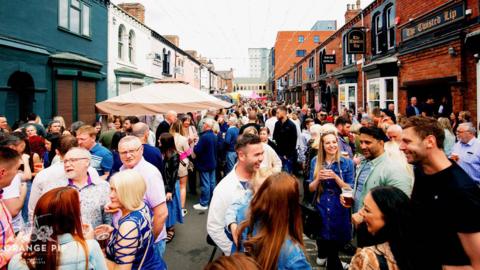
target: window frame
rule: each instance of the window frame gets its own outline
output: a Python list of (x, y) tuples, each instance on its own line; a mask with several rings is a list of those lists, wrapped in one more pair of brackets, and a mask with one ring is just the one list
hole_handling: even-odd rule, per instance
[[(306, 50), (304, 49), (300, 49), (302, 50), (296, 50), (296, 57), (305, 57), (306, 53)], [(302, 52), (301, 54), (299, 53)]]
[(345, 33), (343, 37), (343, 43), (342, 41), (343, 47), (342, 45), (343, 57), (343, 62), (344, 66), (349, 66), (355, 63), (355, 54), (348, 54), (347, 51), (347, 36)]
[(117, 36), (118, 40), (117, 45), (117, 55), (118, 59), (122, 60), (123, 62), (124, 58), (124, 38), (126, 30), (126, 27), (122, 24), (120, 24), (120, 25), (117, 32), (118, 34)]
[[(395, 36), (395, 23), (394, 19), (395, 15), (393, 5), (388, 5), (385, 9), (384, 13), (386, 37), (387, 49), (388, 50), (395, 48), (396, 37)], [(394, 44), (390, 45), (392, 39), (393, 39), (393, 43)]]
[[(57, 5), (57, 10), (58, 14), (57, 21), (57, 27), (64, 31), (84, 38), (91, 39), (92, 34), (92, 30), (91, 23), (92, 22), (91, 15), (91, 4), (87, 3), (82, 0), (58, 0)], [(72, 30), (71, 21), (71, 9), (75, 9), (79, 12), (79, 16), (78, 21), (79, 25), (79, 29), (78, 33)], [(61, 7), (62, 3), (66, 4), (66, 14), (62, 13)], [(61, 20), (62, 16), (66, 16), (66, 25), (62, 25)], [(85, 13), (88, 9), (88, 23), (85, 22)], [(78, 1), (78, 6), (74, 6), (73, 1)], [(88, 35), (85, 28), (85, 24), (88, 26)]]
[[(351, 110), (350, 103), (354, 105), (354, 113), (355, 115), (358, 110), (358, 104), (357, 100), (358, 96), (358, 87), (357, 83), (346, 83), (342, 84), (338, 84), (338, 112), (342, 111), (345, 107), (344, 105), (346, 104), (348, 109)], [(354, 101), (350, 101), (350, 95), (349, 93), (350, 87), (354, 87), (354, 93), (355, 91), (354, 97)], [(343, 100), (340, 98), (342, 97), (341, 93), (343, 90)]]
[[(398, 77), (393, 76), (389, 77), (383, 77), (367, 80), (367, 96), (366, 94), (368, 110), (371, 112), (374, 107), (370, 104), (378, 101), (379, 108), (387, 108), (388, 104), (393, 102), (395, 106), (395, 114), (399, 113), (398, 112)], [(370, 97), (371, 85), (374, 83), (378, 83), (379, 91), (379, 95), (378, 99), (371, 99)], [(387, 99), (387, 80), (392, 80), (393, 84), (393, 99)]]
[(299, 35), (297, 39), (298, 41), (298, 43), (304, 43), (305, 42), (305, 38), (304, 35)]
[(128, 34), (128, 59), (130, 63), (135, 64), (135, 41), (136, 35), (134, 30), (132, 29), (131, 29)]
[[(383, 24), (384, 26), (382, 13), (378, 13), (373, 16), (374, 23), (374, 28), (373, 26), (375, 42), (374, 50), (376, 55), (382, 53), (382, 51), (380, 47), (382, 40), (381, 36), (383, 33), (384, 29)], [(381, 23), (381, 25), (379, 28), (379, 23)]]

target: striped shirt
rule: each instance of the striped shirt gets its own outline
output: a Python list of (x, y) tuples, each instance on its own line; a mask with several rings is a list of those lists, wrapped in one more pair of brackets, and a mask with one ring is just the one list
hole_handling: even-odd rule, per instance
[(461, 168), (478, 184), (480, 184), (480, 140), (476, 138), (472, 138), (468, 143), (458, 142), (455, 144), (452, 150), (452, 154), (454, 153), (458, 155), (459, 159), (458, 163)]

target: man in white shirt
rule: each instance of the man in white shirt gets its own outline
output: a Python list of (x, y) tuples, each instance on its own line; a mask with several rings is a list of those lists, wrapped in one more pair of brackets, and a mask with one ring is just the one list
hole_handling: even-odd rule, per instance
[(270, 112), (270, 118), (269, 118), (265, 121), (265, 125), (269, 130), (269, 139), (272, 140), (273, 136), (274, 128), (275, 130), (275, 125), (278, 120), (276, 116), (276, 108), (272, 108)]
[(256, 135), (250, 134), (246, 134), (239, 137), (235, 147), (238, 157), (238, 162), (234, 168), (217, 186), (214, 191), (213, 197), (209, 209), (207, 224), (207, 231), (209, 235), (225, 255), (230, 255), (231, 249), (233, 242), (227, 238), (224, 230), (225, 226), (225, 216), (226, 210), (230, 207), (232, 203), (245, 194), (255, 173), (259, 169), (263, 159), (264, 150), (260, 138)]

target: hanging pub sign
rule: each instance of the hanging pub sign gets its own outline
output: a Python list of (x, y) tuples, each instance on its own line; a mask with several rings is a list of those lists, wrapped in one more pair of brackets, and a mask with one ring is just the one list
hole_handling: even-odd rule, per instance
[(336, 55), (334, 54), (329, 55), (327, 54), (323, 54), (322, 56), (322, 60), (323, 64), (336, 64)]
[(347, 32), (347, 54), (365, 54), (366, 50), (366, 36), (365, 32), (363, 28), (352, 28), (351, 30)]
[(401, 31), (402, 40), (405, 41), (436, 29), (447, 25), (464, 18), (465, 14), (464, 2), (460, 2), (452, 6), (446, 7), (436, 12), (421, 19), (413, 21), (405, 26)]

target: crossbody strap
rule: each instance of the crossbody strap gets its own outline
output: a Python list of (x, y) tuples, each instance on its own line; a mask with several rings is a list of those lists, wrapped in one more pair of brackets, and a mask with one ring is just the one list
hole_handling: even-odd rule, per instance
[(148, 240), (147, 246), (145, 250), (144, 254), (138, 268), (138, 270), (141, 270), (142, 267), (148, 251), (150, 246), (151, 238), (153, 237), (149, 237)]
[(379, 261), (379, 266), (380, 270), (389, 270), (389, 269), (385, 256), (383, 254), (379, 254), (375, 253), (375, 254), (377, 258), (378, 263)]

